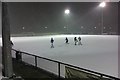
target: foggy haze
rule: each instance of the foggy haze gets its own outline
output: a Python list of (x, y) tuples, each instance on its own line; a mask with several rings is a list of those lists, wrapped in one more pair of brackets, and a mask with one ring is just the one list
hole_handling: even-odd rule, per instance
[[(102, 8), (98, 7), (99, 3), (100, 2), (70, 2), (63, 2), (59, 3), (53, 2), (17, 2), (11, 3), (13, 2), (9, 3), (8, 4), (8, 8), (10, 23), (11, 29), (11, 33), (14, 34), (19, 33), (17, 34), (24, 33), (32, 33), (30, 32), (37, 33), (93, 33), (97, 34), (101, 32), (101, 14)], [(118, 6), (116, 2), (111, 2), (113, 3), (107, 3), (107, 5), (103, 10), (103, 22), (104, 28), (105, 26), (104, 32), (117, 32), (117, 20), (118, 22), (117, 16), (118, 18), (117, 10)], [(67, 16), (64, 12), (65, 9), (70, 9), (70, 14), (68, 15)]]

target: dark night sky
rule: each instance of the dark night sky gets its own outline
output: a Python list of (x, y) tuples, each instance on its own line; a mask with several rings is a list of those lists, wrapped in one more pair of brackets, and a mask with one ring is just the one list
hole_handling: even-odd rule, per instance
[[(100, 32), (101, 26), (101, 10), (102, 10), (99, 6), (98, 8), (99, 3), (97, 2), (73, 2), (69, 3), (65, 2), (61, 3), (49, 2), (42, 3), (44, 2), (16, 2), (18, 3), (12, 2), (14, 3), (10, 2), (12, 3), (8, 3), (8, 8), (10, 21), (11, 29), (11, 33), (15, 33), (30, 32), (44, 33), (49, 32), (53, 32), (51, 33), (58, 32), (66, 32), (66, 29), (63, 27), (66, 26), (67, 28), (69, 33), (80, 32)], [(103, 12), (104, 22), (104, 26), (107, 28), (103, 31), (110, 31), (109, 29), (111, 26), (111, 31), (117, 31), (117, 26), (118, 18), (117, 20), (118, 14), (117, 3), (107, 3), (107, 5), (104, 9)], [(70, 13), (69, 15), (65, 15), (64, 12), (65, 9), (68, 9), (66, 8), (70, 9)], [(23, 31), (22, 27), (26, 28)], [(81, 26), (85, 27), (81, 29)], [(47, 27), (47, 29), (44, 28)], [(93, 28), (96, 27), (96, 29)]]

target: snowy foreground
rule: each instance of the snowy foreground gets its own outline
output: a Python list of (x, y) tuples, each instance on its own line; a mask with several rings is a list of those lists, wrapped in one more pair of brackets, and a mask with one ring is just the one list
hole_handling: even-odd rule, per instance
[[(12, 40), (14, 44), (14, 46), (13, 48), (18, 50), (26, 52), (40, 56), (44, 57), (58, 61), (74, 65), (91, 70), (98, 72), (99, 72), (110, 75), (117, 77), (118, 77), (118, 36), (112, 35), (56, 35), (54, 36), (44, 36), (26, 37), (12, 37), (11, 41)], [(73, 39), (74, 37), (78, 37), (81, 36), (82, 40), (82, 46), (78, 45), (75, 46), (74, 43)], [(54, 48), (50, 48), (50, 38), (53, 37), (55, 41), (54, 44), (55, 47)], [(70, 44), (65, 44), (65, 37), (68, 37), (69, 41)]]

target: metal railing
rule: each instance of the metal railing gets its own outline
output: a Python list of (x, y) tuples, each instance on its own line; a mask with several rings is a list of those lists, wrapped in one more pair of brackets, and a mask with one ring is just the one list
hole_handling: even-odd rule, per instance
[(11, 50), (15, 51), (16, 58), (17, 60), (21, 60), (22, 62), (22, 55), (25, 54), (31, 56), (35, 57), (34, 58), (34, 62), (35, 62), (33, 66), (40, 68), (38, 66), (38, 59), (42, 59), (53, 62), (57, 63), (58, 67), (57, 65), (58, 72), (58, 76), (57, 74), (58, 78), (61, 78), (61, 67), (59, 66), (64, 65), (66, 66), (74, 69), (79, 70), (85, 73), (98, 76), (102, 79), (105, 79), (106, 78), (110, 80), (118, 80), (120, 79), (109, 75), (104, 74), (94, 71), (86, 69), (72, 65), (65, 63), (54, 60), (42, 57), (35, 55), (25, 52), (24, 52), (17, 50), (13, 49)]

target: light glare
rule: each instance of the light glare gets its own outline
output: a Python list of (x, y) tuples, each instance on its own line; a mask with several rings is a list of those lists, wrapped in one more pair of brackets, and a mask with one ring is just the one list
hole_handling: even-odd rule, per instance
[(66, 9), (65, 12), (65, 14), (69, 14), (70, 12), (70, 10)]
[(101, 2), (99, 6), (101, 7), (105, 7), (106, 5), (105, 1), (104, 3), (103, 1), (102, 4)]

